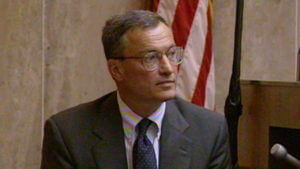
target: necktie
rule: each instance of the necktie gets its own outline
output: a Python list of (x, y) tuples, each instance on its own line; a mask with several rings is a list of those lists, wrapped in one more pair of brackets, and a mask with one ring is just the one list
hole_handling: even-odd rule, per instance
[(133, 168), (136, 169), (157, 169), (156, 162), (155, 152), (153, 146), (148, 138), (146, 134), (147, 132), (148, 127), (151, 125), (152, 121), (146, 118), (144, 118), (139, 122), (137, 126), (138, 128), (138, 135), (135, 141), (133, 149)]

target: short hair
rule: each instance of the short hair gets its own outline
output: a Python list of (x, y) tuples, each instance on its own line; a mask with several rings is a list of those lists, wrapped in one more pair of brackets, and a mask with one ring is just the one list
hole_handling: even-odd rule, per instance
[(102, 41), (106, 58), (108, 60), (114, 57), (123, 57), (122, 53), (125, 47), (125, 46), (122, 41), (122, 39), (126, 33), (130, 30), (132, 30), (138, 28), (153, 28), (155, 27), (161, 22), (168, 26), (167, 22), (162, 17), (157, 14), (150, 11), (140, 10), (133, 10), (121, 15), (117, 15), (108, 20), (107, 21), (102, 31)]

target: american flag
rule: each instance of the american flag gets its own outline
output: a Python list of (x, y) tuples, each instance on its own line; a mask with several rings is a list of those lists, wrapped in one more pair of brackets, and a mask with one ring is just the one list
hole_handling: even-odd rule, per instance
[(171, 25), (173, 32), (175, 41), (178, 46), (182, 46), (184, 48), (185, 58), (180, 67), (177, 82), (177, 95), (191, 102), (209, 109), (214, 110), (215, 108), (215, 85), (214, 62), (212, 46), (212, 0), (153, 0), (154, 11), (163, 17)]

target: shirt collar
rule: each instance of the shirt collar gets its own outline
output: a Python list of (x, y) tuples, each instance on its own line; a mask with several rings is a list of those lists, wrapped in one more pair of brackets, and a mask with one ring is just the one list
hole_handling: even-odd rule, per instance
[[(122, 117), (124, 133), (125, 133), (125, 136), (130, 138), (136, 126), (143, 118), (132, 111), (121, 98), (119, 92), (117, 92), (117, 99), (119, 107), (120, 112)], [(148, 118), (156, 124), (155, 126), (158, 128), (158, 136), (160, 136), (161, 130), (162, 122), (165, 112), (166, 107), (166, 103), (164, 101), (155, 112), (148, 117)]]

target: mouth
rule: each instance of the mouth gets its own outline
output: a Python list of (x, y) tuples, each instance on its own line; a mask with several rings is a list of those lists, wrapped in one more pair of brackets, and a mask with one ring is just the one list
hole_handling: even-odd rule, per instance
[(157, 85), (170, 85), (175, 84), (175, 80), (166, 80), (164, 81), (162, 81), (155, 84)]

